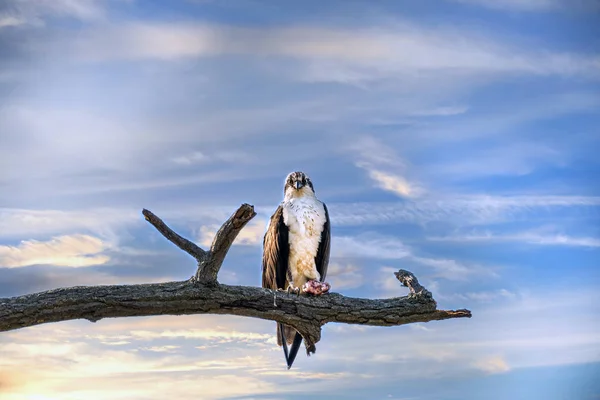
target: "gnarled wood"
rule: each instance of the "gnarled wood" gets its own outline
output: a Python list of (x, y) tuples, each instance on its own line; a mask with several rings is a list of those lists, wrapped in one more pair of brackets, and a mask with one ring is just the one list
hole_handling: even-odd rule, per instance
[(321, 334), (321, 327), (328, 322), (382, 326), (394, 326), (417, 322), (424, 322), (454, 318), (472, 317), (469, 310), (437, 310), (437, 305), (430, 292), (420, 285), (413, 273), (403, 270), (394, 273), (399, 281), (411, 290), (408, 296), (385, 299), (367, 299), (346, 297), (335, 293), (328, 293), (321, 296), (302, 296), (256, 287), (223, 285), (217, 283), (217, 275), (227, 252), (239, 232), (256, 214), (252, 206), (244, 203), (223, 225), (215, 236), (210, 251), (206, 251), (174, 232), (161, 220), (148, 210), (143, 210), (144, 217), (165, 237), (197, 260), (199, 265), (196, 275), (188, 281), (132, 285), (113, 285), (64, 288), (10, 298), (0, 298), (0, 331), (7, 331), (46, 323), (80, 319), (85, 319), (95, 322), (103, 318), (162, 315), (205, 314), (225, 314), (252, 317), (281, 322), (298, 330), (305, 340), (307, 353), (314, 353)]

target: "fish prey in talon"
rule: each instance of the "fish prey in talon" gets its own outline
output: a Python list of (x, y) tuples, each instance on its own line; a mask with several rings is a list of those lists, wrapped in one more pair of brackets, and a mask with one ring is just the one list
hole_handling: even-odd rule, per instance
[[(284, 183), (284, 198), (271, 217), (263, 242), (262, 275), (262, 286), (275, 290), (284, 290), (302, 295), (320, 295), (330, 290), (330, 285), (325, 282), (330, 253), (330, 220), (326, 205), (316, 197), (313, 183), (305, 173), (298, 171), (288, 174)], [(283, 348), (288, 370), (292, 366), (298, 350), (303, 340), (302, 336), (293, 327), (277, 322), (276, 329), (277, 344)], [(288, 353), (288, 345), (292, 346)]]
[(320, 295), (325, 293), (329, 291), (330, 289), (330, 284), (325, 282), (320, 282), (316, 280), (310, 280), (303, 285), (302, 291), (309, 294), (316, 295)]

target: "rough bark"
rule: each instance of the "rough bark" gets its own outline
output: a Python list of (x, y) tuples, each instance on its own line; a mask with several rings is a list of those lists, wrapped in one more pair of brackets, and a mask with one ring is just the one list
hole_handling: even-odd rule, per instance
[(174, 232), (161, 220), (148, 210), (143, 210), (143, 216), (165, 237), (198, 261), (198, 268), (195, 275), (188, 281), (151, 284), (95, 286), (63, 288), (11, 298), (0, 298), (0, 331), (7, 331), (40, 324), (78, 319), (85, 319), (95, 322), (103, 318), (162, 315), (205, 314), (225, 314), (252, 317), (281, 322), (298, 330), (304, 336), (307, 353), (314, 353), (321, 334), (321, 327), (328, 322), (382, 326), (394, 326), (417, 322), (424, 322), (454, 318), (472, 317), (469, 310), (438, 310), (437, 305), (430, 292), (420, 285), (416, 277), (408, 271), (402, 270), (395, 273), (398, 280), (411, 291), (408, 296), (385, 299), (367, 299), (346, 297), (335, 293), (329, 293), (316, 297), (302, 296), (255, 287), (222, 285), (217, 282), (217, 275), (227, 252), (240, 230), (256, 215), (252, 206), (244, 203), (223, 225), (216, 235), (210, 250), (206, 251)]

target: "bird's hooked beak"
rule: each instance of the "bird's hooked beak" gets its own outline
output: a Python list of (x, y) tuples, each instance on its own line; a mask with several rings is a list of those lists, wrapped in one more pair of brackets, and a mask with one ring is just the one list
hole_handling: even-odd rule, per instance
[(296, 190), (297, 190), (301, 189), (304, 185), (303, 184), (301, 181), (297, 180), (296, 182), (295, 180), (295, 186)]

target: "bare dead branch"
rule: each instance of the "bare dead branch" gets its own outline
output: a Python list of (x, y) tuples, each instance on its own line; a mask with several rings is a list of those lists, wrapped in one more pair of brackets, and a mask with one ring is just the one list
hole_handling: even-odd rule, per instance
[(393, 326), (411, 323), (456, 318), (471, 317), (469, 310), (444, 311), (438, 310), (431, 296), (421, 294), (385, 299), (368, 299), (347, 297), (334, 293), (314, 297), (302, 296), (255, 287), (220, 285), (204, 285), (187, 281), (151, 284), (91, 286), (65, 288), (11, 298), (0, 299), (0, 331), (7, 331), (40, 324), (78, 319), (85, 319), (95, 322), (104, 318), (163, 315), (206, 314), (225, 314), (252, 317), (281, 322), (294, 327), (303, 335), (308, 352), (314, 353), (316, 344), (320, 338), (321, 327), (328, 322), (382, 326)]
[(382, 326), (396, 326), (411, 323), (458, 318), (471, 317), (470, 310), (437, 310), (437, 305), (431, 293), (422, 286), (411, 272), (402, 269), (395, 273), (398, 280), (411, 291), (408, 296), (385, 299), (367, 299), (346, 297), (335, 293), (328, 293), (321, 296), (298, 296), (294, 294), (255, 287), (222, 285), (217, 283), (217, 275), (228, 250), (242, 228), (256, 215), (253, 206), (244, 203), (222, 226), (215, 236), (210, 251), (206, 251), (171, 230), (162, 220), (146, 209), (142, 211), (145, 217), (163, 236), (196, 259), (199, 265), (193, 280), (152, 284), (95, 286), (64, 288), (10, 298), (0, 298), (0, 331), (7, 331), (47, 323), (79, 319), (85, 319), (95, 322), (104, 318), (162, 315), (205, 314), (225, 314), (251, 317), (280, 322), (293, 327), (304, 337), (307, 353), (314, 353), (321, 336), (321, 327), (328, 322)]
[(424, 287), (420, 285), (416, 277), (410, 272), (402, 269), (397, 272), (393, 273), (400, 282), (405, 286), (409, 288), (411, 294), (422, 294), (420, 293), (431, 295)]
[(242, 204), (236, 212), (232, 214), (230, 218), (224, 223), (215, 235), (209, 252), (209, 256), (199, 263), (199, 266), (195, 276), (196, 281), (206, 284), (212, 284), (217, 282), (218, 273), (229, 249), (239, 232), (256, 214), (252, 205), (246, 204)]
[(199, 263), (207, 257), (207, 252), (192, 242), (187, 239), (182, 237), (170, 228), (158, 217), (150, 211), (143, 208), (142, 213), (147, 221), (155, 227), (162, 235), (181, 249), (196, 259)]
[(227, 253), (230, 247), (240, 231), (256, 214), (253, 206), (243, 203), (220, 228), (214, 238), (210, 250), (206, 251), (187, 239), (183, 238), (166, 225), (163, 221), (147, 209), (143, 209), (142, 213), (147, 221), (151, 223), (159, 232), (178, 247), (194, 257), (198, 263), (198, 267), (193, 279), (198, 282), (209, 285), (213, 285), (217, 283), (217, 276)]

